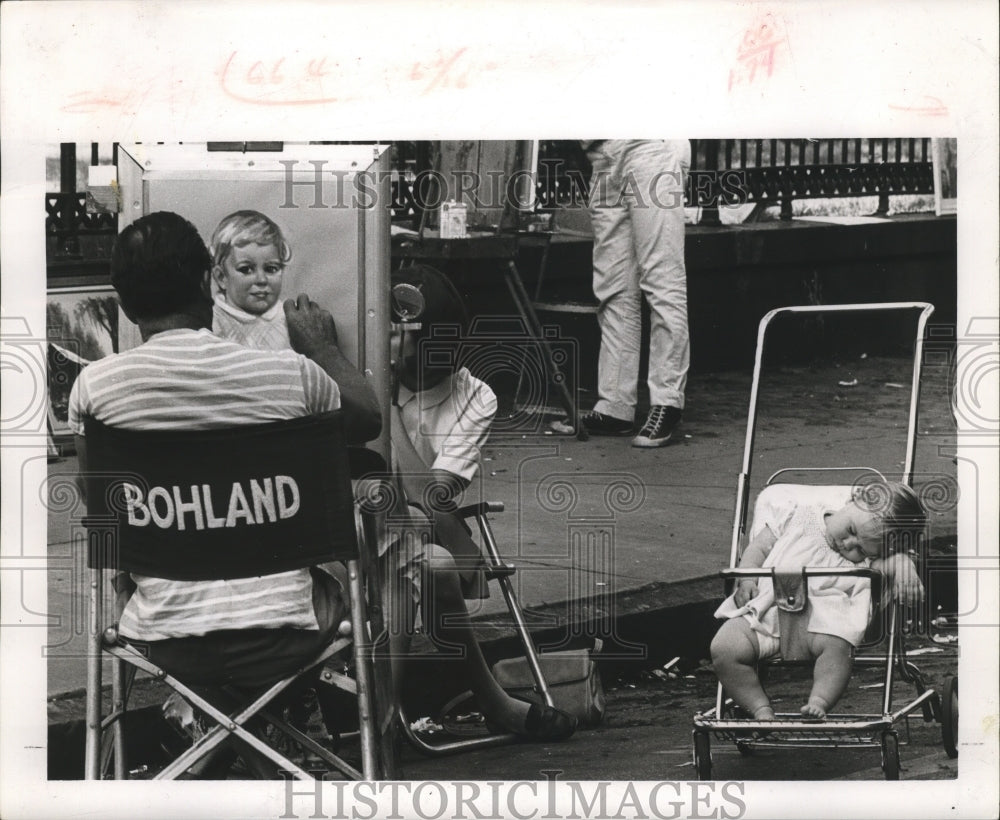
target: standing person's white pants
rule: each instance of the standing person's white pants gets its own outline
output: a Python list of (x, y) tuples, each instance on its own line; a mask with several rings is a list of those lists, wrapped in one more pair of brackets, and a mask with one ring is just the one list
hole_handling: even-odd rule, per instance
[(635, 414), (641, 338), (641, 302), (643, 293), (651, 308), (651, 323), (648, 383), (651, 404), (683, 409), (690, 353), (684, 249), (684, 181), (690, 165), (690, 143), (686, 140), (607, 140), (594, 144), (587, 152), (592, 166), (590, 210), (595, 238), (593, 254), (593, 291), (599, 302), (598, 318), (601, 334), (596, 412), (631, 422)]

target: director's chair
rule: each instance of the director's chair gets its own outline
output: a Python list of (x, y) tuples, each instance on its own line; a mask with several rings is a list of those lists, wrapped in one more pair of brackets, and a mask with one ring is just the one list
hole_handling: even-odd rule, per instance
[[(349, 778), (372, 780), (395, 776), (394, 749), (387, 732), (392, 704), (377, 701), (377, 687), (368, 625), (380, 629), (379, 609), (368, 612), (365, 597), (377, 602), (377, 573), (367, 571), (368, 557), (358, 538), (342, 416), (339, 411), (306, 418), (206, 431), (134, 431), (108, 427), (90, 418), (86, 424), (87, 558), (91, 573), (86, 731), (85, 778), (100, 779), (114, 762), (114, 778), (124, 778), (128, 770), (122, 719), (127, 708), (129, 677), (138, 669), (150, 674), (180, 694), (216, 725), (158, 774), (155, 779), (175, 779), (231, 738), (298, 779), (313, 777), (265, 741), (253, 725), (263, 721)], [(105, 620), (104, 574), (110, 569), (175, 580), (208, 580), (266, 575), (313, 566), (339, 560), (346, 564), (353, 636), (338, 636), (323, 650), (252, 698), (236, 697), (240, 704), (230, 714), (149, 659)], [(361, 771), (294, 728), (268, 709), (285, 692), (316, 674), (326, 661), (352, 645), (355, 677), (339, 685), (357, 695), (361, 753)], [(112, 656), (112, 710), (102, 718), (102, 658)], [(138, 515), (136, 503), (141, 496), (147, 509)], [(324, 682), (334, 682), (332, 672), (323, 670)], [(183, 511), (170, 498), (185, 498)]]

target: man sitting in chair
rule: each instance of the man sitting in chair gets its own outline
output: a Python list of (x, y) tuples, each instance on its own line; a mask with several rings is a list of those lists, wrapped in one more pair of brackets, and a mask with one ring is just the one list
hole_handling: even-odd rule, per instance
[[(173, 212), (157, 212), (139, 219), (119, 234), (112, 251), (111, 279), (126, 315), (138, 325), (144, 344), (94, 363), (81, 372), (70, 395), (69, 424), (76, 435), (81, 475), (87, 470), (84, 418), (90, 416), (110, 426), (142, 430), (204, 430), (296, 418), (342, 409), (348, 439), (360, 443), (378, 436), (382, 422), (375, 393), (339, 350), (333, 318), (304, 295), (284, 304), (292, 350), (275, 351), (253, 350), (213, 335), (209, 253), (194, 226)], [(218, 581), (178, 581), (123, 574), (114, 579), (120, 601), (131, 593), (120, 617), (119, 634), (146, 647), (150, 660), (193, 685), (230, 685), (256, 690), (284, 677), (331, 642), (349, 611), (339, 587), (330, 576), (305, 569), (262, 576)]]

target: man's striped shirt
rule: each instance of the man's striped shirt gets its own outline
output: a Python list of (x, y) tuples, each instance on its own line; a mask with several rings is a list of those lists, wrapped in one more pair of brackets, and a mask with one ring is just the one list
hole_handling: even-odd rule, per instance
[[(110, 426), (144, 430), (211, 429), (302, 417), (340, 408), (339, 386), (314, 362), (290, 350), (274, 351), (252, 350), (214, 335), (210, 330), (177, 329), (156, 334), (140, 347), (93, 362), (82, 371), (71, 392), (68, 423), (75, 434), (84, 435), (84, 418), (90, 416)], [(266, 576), (218, 581), (175, 581), (133, 575), (138, 587), (121, 616), (120, 632), (128, 638), (147, 640), (192, 636), (224, 629), (293, 627), (303, 629), (318, 629), (312, 605), (312, 581), (308, 568)]]

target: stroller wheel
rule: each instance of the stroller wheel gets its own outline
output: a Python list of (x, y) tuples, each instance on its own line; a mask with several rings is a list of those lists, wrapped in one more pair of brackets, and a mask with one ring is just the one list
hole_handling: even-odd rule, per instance
[(942, 739), (945, 750), (949, 758), (956, 758), (958, 754), (957, 744), (958, 736), (958, 681), (957, 676), (948, 676), (945, 680), (943, 688), (942, 719)]
[(712, 780), (712, 764), (710, 748), (710, 735), (706, 732), (699, 732), (697, 731), (693, 733), (694, 763), (696, 774), (699, 780)]
[(884, 774), (886, 780), (898, 780), (900, 771), (898, 744), (898, 735), (894, 732), (888, 731), (883, 733), (881, 741), (882, 767)]

